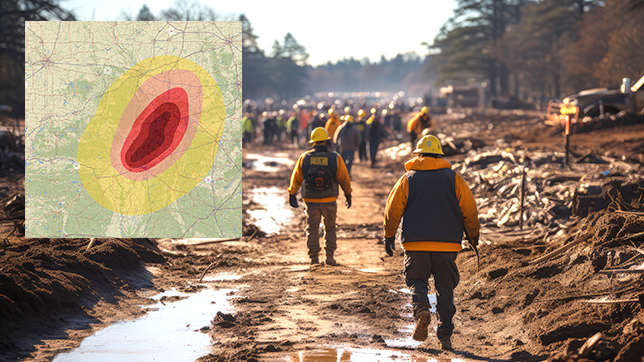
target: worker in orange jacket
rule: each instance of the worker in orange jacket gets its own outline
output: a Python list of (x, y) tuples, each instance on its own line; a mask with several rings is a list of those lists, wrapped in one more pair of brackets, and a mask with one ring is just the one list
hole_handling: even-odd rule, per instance
[(439, 141), (434, 135), (426, 135), (418, 142), (417, 147), (413, 152), (418, 155), (405, 164), (406, 173), (399, 179), (391, 191), (386, 202), (384, 217), (385, 250), (391, 257), (395, 248), (395, 233), (402, 218), (402, 247), (405, 253), (404, 260), (404, 272), (406, 284), (411, 290), (413, 311), (416, 322), (413, 338), (421, 342), (427, 338), (428, 328), (431, 318), (429, 310), (428, 289), (428, 278), (433, 275), (437, 298), (437, 309), (439, 321), (437, 336), (443, 349), (451, 350), (451, 337), (454, 327), (452, 320), (456, 310), (453, 299), (453, 292), (459, 281), (459, 275), (455, 261), (457, 254), (460, 250), (464, 232), (473, 247), (478, 244), (479, 230), (478, 214), (474, 198), (469, 188), (461, 176), (451, 169), (451, 164), (439, 156), (444, 155)]
[(328, 113), (329, 117), (325, 125), (325, 129), (329, 135), (330, 139), (327, 144), (328, 148), (333, 151), (337, 151), (335, 144), (333, 141), (336, 132), (339, 127), (343, 122), (338, 116), (336, 111), (332, 107)]
[(302, 154), (299, 158), (292, 174), (289, 189), (289, 204), (296, 209), (298, 205), (296, 194), (302, 186), (302, 198), (306, 204), (307, 220), (307, 245), (312, 266), (319, 263), (318, 255), (321, 250), (319, 243), (319, 229), (321, 218), (324, 217), (326, 262), (327, 265), (338, 265), (334, 258), (334, 252), (337, 248), (336, 237), (336, 223), (337, 206), (336, 201), (339, 194), (340, 185), (346, 197), (345, 204), (347, 208), (351, 207), (351, 195), (352, 191), (350, 177), (343, 159), (338, 153), (328, 150), (327, 142), (331, 139), (324, 128), (319, 127), (313, 130), (309, 143), (313, 144), (313, 149)]

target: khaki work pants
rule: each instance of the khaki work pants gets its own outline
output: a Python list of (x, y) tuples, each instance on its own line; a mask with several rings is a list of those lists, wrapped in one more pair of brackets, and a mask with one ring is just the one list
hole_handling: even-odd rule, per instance
[(324, 219), (325, 239), (325, 249), (327, 256), (333, 256), (334, 251), (337, 249), (336, 236), (336, 224), (337, 204), (335, 202), (322, 204), (310, 203), (306, 203), (307, 219), (307, 246), (309, 250), (309, 255), (312, 260), (318, 260), (318, 255), (321, 250), (319, 239), (319, 228), (322, 217)]

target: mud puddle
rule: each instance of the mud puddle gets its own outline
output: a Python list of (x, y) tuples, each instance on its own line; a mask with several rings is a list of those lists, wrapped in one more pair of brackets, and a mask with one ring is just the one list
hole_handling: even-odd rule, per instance
[(244, 167), (253, 169), (257, 171), (268, 172), (275, 172), (284, 167), (289, 168), (293, 167), (295, 163), (292, 159), (290, 159), (289, 155), (284, 153), (277, 153), (273, 156), (267, 156), (256, 154), (246, 154), (245, 159)]
[[(148, 314), (136, 320), (117, 323), (99, 331), (81, 342), (81, 346), (70, 352), (59, 355), (53, 360), (57, 362), (98, 360), (113, 361), (171, 361), (194, 360), (209, 353), (211, 349), (211, 339), (207, 333), (210, 328), (210, 322), (218, 311), (226, 313), (232, 310), (227, 294), (233, 289), (206, 289), (196, 293), (184, 293), (173, 289), (152, 297), (157, 303), (146, 308), (151, 310)], [(172, 302), (167, 302), (180, 298), (184, 299)]]
[(294, 216), (293, 209), (285, 202), (288, 200), (286, 190), (275, 187), (261, 187), (250, 190), (251, 199), (259, 206), (255, 209), (247, 211), (251, 218), (253, 223), (268, 235), (274, 235), (280, 232), (280, 230), (290, 224)]

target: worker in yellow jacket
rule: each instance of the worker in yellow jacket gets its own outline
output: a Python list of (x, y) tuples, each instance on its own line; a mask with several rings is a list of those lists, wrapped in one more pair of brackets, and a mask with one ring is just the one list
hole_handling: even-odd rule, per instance
[(409, 134), (411, 143), (412, 150), (414, 148), (422, 134), (424, 129), (430, 129), (430, 130), (434, 128), (434, 122), (429, 114), (429, 110), (427, 106), (423, 106), (420, 111), (409, 120), (407, 124), (407, 130)]
[(306, 204), (307, 220), (307, 245), (312, 266), (319, 263), (318, 255), (321, 250), (319, 243), (319, 227), (322, 216), (324, 218), (326, 262), (327, 265), (338, 265), (334, 258), (334, 252), (337, 248), (336, 237), (336, 223), (337, 206), (336, 201), (339, 194), (340, 185), (346, 197), (345, 204), (347, 208), (351, 208), (351, 183), (349, 174), (342, 158), (338, 153), (328, 150), (327, 143), (331, 138), (324, 128), (320, 127), (313, 130), (309, 143), (314, 147), (300, 156), (293, 171), (289, 188), (289, 204), (296, 209), (298, 205), (296, 195), (301, 186), (302, 198)]
[(459, 281), (459, 275), (455, 261), (464, 233), (474, 248), (478, 244), (479, 230), (478, 214), (474, 198), (468, 186), (460, 175), (451, 169), (451, 164), (440, 156), (444, 155), (439, 141), (434, 135), (426, 135), (420, 139), (414, 152), (417, 156), (405, 164), (406, 173), (399, 179), (391, 191), (386, 202), (384, 218), (385, 250), (391, 257), (395, 248), (395, 233), (402, 218), (402, 247), (405, 253), (404, 260), (404, 272), (406, 284), (411, 290), (413, 311), (416, 322), (413, 338), (423, 342), (427, 337), (427, 330), (431, 319), (429, 310), (428, 289), (428, 278), (433, 275), (437, 298), (437, 309), (439, 321), (437, 336), (443, 349), (451, 350), (451, 337), (454, 327), (452, 320), (456, 310), (453, 299), (453, 292)]

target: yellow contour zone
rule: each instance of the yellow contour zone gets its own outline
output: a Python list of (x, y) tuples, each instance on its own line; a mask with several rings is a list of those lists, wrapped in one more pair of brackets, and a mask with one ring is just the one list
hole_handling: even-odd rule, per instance
[[(200, 183), (212, 167), (224, 126), (225, 108), (222, 94), (214, 78), (204, 68), (189, 60), (174, 56), (158, 56), (141, 61), (121, 75), (106, 91), (100, 102), (96, 113), (83, 132), (78, 147), (78, 158), (80, 178), (85, 188), (94, 200), (104, 207), (119, 214), (132, 215), (148, 214), (160, 210), (190, 191)], [(174, 69), (186, 69), (197, 75), (201, 81), (203, 97), (199, 127), (189, 147), (178, 161), (156, 177), (147, 180), (137, 181), (122, 177), (110, 164), (110, 152), (113, 139), (124, 111), (137, 89), (148, 79), (160, 73)]]

